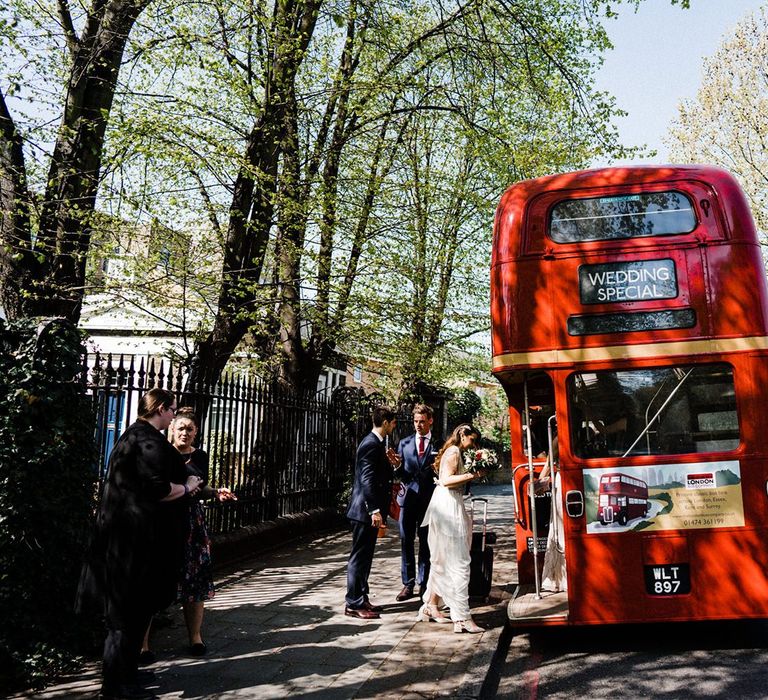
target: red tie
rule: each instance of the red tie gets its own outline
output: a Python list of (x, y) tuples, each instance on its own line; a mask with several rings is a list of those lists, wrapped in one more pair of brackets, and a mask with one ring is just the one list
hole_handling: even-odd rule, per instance
[(420, 436), (419, 440), (418, 455), (420, 459), (423, 455), (425, 450), (425, 438), (424, 436)]

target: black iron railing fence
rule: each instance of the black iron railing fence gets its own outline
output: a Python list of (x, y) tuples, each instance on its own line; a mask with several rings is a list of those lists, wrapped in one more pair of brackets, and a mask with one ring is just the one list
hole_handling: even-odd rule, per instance
[(208, 516), (210, 531), (220, 533), (293, 513), (336, 505), (354, 461), (355, 448), (360, 438), (370, 428), (368, 405), (362, 393), (349, 392), (345, 402), (327, 401), (323, 398), (300, 396), (246, 376), (227, 374), (214, 386), (185, 387), (185, 371), (169, 361), (97, 354), (87, 357), (84, 373), (96, 414), (95, 435), (102, 477), (105, 472), (111, 450), (122, 431), (136, 419), (138, 402), (149, 388), (158, 387), (175, 392), (179, 404), (194, 407), (200, 421), (199, 444), (210, 456), (210, 483), (215, 486), (225, 486), (236, 492), (239, 501), (211, 505)]
[[(210, 455), (210, 485), (228, 487), (237, 494), (238, 500), (208, 506), (208, 529), (216, 534), (313, 509), (340, 506), (353, 469), (357, 444), (371, 428), (370, 415), (372, 406), (385, 402), (385, 397), (352, 387), (340, 387), (328, 402), (323, 394), (316, 396), (297, 395), (248, 375), (226, 374), (213, 386), (202, 385), (187, 387), (185, 369), (167, 360), (131, 356), (94, 354), (84, 359), (83, 376), (96, 413), (95, 437), (101, 476), (105, 475), (110, 453), (121, 433), (136, 419), (139, 400), (150, 388), (159, 387), (175, 392), (179, 406), (193, 406), (200, 422), (198, 445)], [(391, 446), (414, 431), (410, 406), (400, 406), (398, 414), (398, 427), (390, 439)], [(445, 437), (437, 426), (441, 415), (436, 415), (435, 430), (440, 444)], [(485, 446), (496, 447), (484, 441)]]

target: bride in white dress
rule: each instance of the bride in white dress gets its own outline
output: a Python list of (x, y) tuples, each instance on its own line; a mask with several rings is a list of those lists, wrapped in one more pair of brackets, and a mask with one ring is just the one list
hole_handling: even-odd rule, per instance
[[(468, 587), (470, 575), (470, 548), (472, 532), (472, 523), (464, 505), (464, 490), (466, 483), (484, 475), (482, 471), (476, 474), (465, 471), (462, 452), (474, 447), (479, 431), (467, 424), (462, 424), (455, 429), (438, 454), (435, 460), (435, 468), (439, 470), (439, 479), (425, 515), (424, 524), (429, 526), (428, 541), (430, 552), (430, 571), (425, 594), (425, 603), (419, 611), (418, 621), (454, 622), (454, 632), (480, 633), (484, 630), (473, 622), (470, 613), (468, 594)], [(441, 603), (450, 608), (450, 620), (440, 612)]]
[(558, 464), (558, 450), (557, 437), (555, 437), (552, 446), (552, 456), (547, 458), (547, 463), (540, 475), (540, 483), (550, 476), (552, 484), (552, 502), (550, 523), (543, 568), (541, 589), (546, 591), (563, 592), (567, 590), (567, 583), (564, 528), (560, 472)]

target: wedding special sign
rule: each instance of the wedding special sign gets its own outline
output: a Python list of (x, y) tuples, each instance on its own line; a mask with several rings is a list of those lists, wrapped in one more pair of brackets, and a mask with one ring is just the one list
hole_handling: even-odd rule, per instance
[(598, 304), (614, 302), (628, 302), (675, 298), (678, 294), (677, 276), (674, 261), (669, 259), (637, 260), (603, 264), (583, 265), (579, 268), (579, 281), (580, 299), (582, 304)]
[[(737, 460), (726, 461), (686, 464), (667, 464), (639, 467), (619, 467), (584, 470), (584, 493), (586, 506), (587, 532), (593, 534), (615, 533), (625, 531), (654, 531), (733, 527), (745, 526), (741, 483), (740, 464)], [(628, 518), (623, 525), (618, 519), (603, 523), (598, 515), (602, 498), (606, 505), (613, 496), (617, 511), (631, 499), (636, 517)], [(632, 492), (614, 488), (610, 494), (600, 487), (603, 475), (634, 485)], [(647, 484), (647, 496), (644, 487), (636, 484)]]

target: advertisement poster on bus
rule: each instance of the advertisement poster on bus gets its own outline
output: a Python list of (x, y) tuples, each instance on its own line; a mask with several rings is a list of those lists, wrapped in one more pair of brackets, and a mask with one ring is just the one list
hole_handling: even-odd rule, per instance
[(740, 465), (738, 460), (688, 464), (668, 464), (638, 467), (620, 467), (584, 470), (584, 490), (588, 533), (596, 534), (629, 531), (658, 531), (745, 526), (741, 484)]

